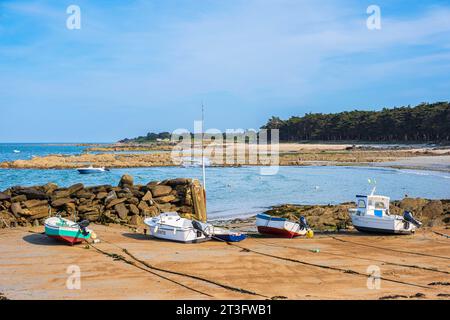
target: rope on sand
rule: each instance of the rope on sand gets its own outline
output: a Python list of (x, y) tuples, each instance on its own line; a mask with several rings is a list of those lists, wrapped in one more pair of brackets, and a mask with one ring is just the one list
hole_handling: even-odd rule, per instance
[[(362, 276), (366, 278), (368, 277), (368, 275), (360, 272), (349, 269), (345, 269), (324, 265), (312, 263), (300, 260), (289, 258), (282, 257), (266, 253), (261, 252), (251, 249), (240, 246), (236, 244), (227, 242), (227, 244), (240, 248), (248, 252), (252, 252), (261, 255), (281, 260), (288, 261), (305, 265), (319, 268), (331, 270), (354, 275)], [(423, 288), (428, 289), (432, 289), (427, 286), (391, 279), (379, 276), (378, 278), (385, 281), (390, 282), (411, 286)]]
[[(347, 257), (348, 258), (352, 258), (369, 261), (374, 261), (384, 263), (384, 264), (397, 266), (406, 267), (424, 270), (427, 271), (437, 272), (439, 273), (450, 274), (450, 272), (448, 271), (441, 270), (434, 268), (412, 265), (396, 263), (377, 259), (360, 257), (351, 255), (340, 254), (321, 251), (321, 253), (330, 255)], [(264, 245), (269, 246), (281, 247), (290, 249), (301, 250), (309, 252), (311, 250), (302, 248), (286, 246), (273, 244), (274, 243), (265, 243), (260, 241), (256, 241), (259, 243)]]
[(232, 291), (261, 297), (266, 298), (270, 298), (270, 297), (245, 289), (231, 286), (198, 276), (180, 272), (174, 271), (153, 266), (131, 254), (128, 250), (110, 242), (102, 240), (104, 242), (112, 245), (118, 248), (127, 255), (131, 258), (143, 265), (149, 269), (176, 275), (190, 278), (212, 284), (223, 288)]
[(432, 232), (438, 235), (442, 236), (448, 239), (450, 238), (450, 235), (449, 235), (435, 231)]
[(362, 246), (374, 248), (383, 250), (387, 250), (395, 252), (410, 254), (415, 255), (424, 256), (442, 259), (449, 260), (450, 260), (450, 257), (433, 255), (424, 253), (415, 252), (402, 250), (389, 248), (380, 247), (372, 245), (346, 240), (332, 236), (328, 236), (331, 238), (338, 241), (354, 244)]
[(128, 260), (122, 256), (117, 254), (107, 252), (93, 245), (93, 244), (86, 241), (87, 245), (91, 247), (98, 251), (98, 252), (114, 259), (114, 260), (118, 260), (122, 261), (139, 269), (147, 272), (163, 279), (169, 281), (189, 290), (209, 297), (213, 297), (213, 296), (209, 294), (190, 287), (183, 284), (174, 280), (149, 270), (138, 265), (132, 261)]

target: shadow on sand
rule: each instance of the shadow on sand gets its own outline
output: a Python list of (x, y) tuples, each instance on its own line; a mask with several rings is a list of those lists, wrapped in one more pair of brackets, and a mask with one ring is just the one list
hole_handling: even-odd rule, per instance
[(30, 234), (23, 237), (23, 240), (31, 244), (38, 245), (52, 246), (65, 245), (67, 244), (65, 244), (56, 240), (48, 237), (44, 234), (36, 233), (32, 233), (34, 234)]
[(146, 235), (141, 233), (122, 233), (123, 236), (129, 238), (136, 240), (150, 240), (148, 239), (154, 240), (155, 238), (150, 235)]

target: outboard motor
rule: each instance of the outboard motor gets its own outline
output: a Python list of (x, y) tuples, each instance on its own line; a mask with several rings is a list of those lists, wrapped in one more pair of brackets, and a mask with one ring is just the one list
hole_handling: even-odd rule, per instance
[(306, 218), (304, 216), (300, 216), (299, 220), (299, 224), (301, 229), (308, 229), (309, 227), (307, 223)]
[(418, 228), (422, 226), (422, 223), (414, 218), (411, 212), (409, 211), (404, 211), (403, 217), (405, 221), (407, 221), (411, 223), (417, 227)]
[(79, 226), (81, 231), (84, 236), (87, 236), (89, 233), (86, 228), (89, 226), (90, 222), (87, 220), (82, 220), (82, 221), (78, 223), (78, 227)]
[(201, 223), (195, 220), (192, 220), (192, 224), (193, 228), (197, 230), (197, 234), (198, 238), (202, 233), (205, 237), (209, 237), (209, 236), (205, 231), (202, 226)]

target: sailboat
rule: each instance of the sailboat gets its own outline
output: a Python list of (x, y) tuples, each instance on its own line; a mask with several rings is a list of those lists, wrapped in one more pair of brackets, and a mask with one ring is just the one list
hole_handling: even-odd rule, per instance
[(203, 146), (203, 141), (204, 137), (203, 128), (204, 110), (202, 104), (202, 159), (201, 163), (202, 165), (203, 185), (200, 189), (200, 184), (197, 179), (193, 181), (192, 190), (193, 203), (197, 214), (197, 219), (190, 219), (181, 217), (177, 212), (165, 212), (155, 217), (145, 218), (144, 223), (149, 227), (150, 233), (153, 237), (166, 240), (187, 243), (196, 243), (210, 240), (214, 238), (220, 239), (224, 236), (230, 241), (239, 241), (245, 239), (239, 234), (234, 234), (230, 231), (228, 232), (224, 229), (216, 229), (210, 224), (206, 222), (207, 218), (206, 205), (206, 196), (205, 192), (206, 188), (205, 160)]

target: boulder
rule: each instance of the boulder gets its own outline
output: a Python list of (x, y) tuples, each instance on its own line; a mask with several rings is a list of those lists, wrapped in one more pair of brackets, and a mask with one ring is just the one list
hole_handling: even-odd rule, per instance
[(169, 203), (165, 203), (163, 204), (159, 204), (158, 207), (161, 211), (162, 212), (166, 212), (175, 211), (176, 208), (177, 207)]
[(28, 200), (23, 203), (24, 206), (29, 209), (32, 208), (40, 206), (46, 206), (48, 205), (48, 201), (46, 200)]
[(67, 187), (67, 191), (68, 191), (70, 195), (75, 193), (83, 189), (84, 189), (84, 185), (82, 183), (78, 183), (73, 185), (68, 188)]
[(53, 183), (47, 183), (47, 184), (43, 186), (43, 189), (46, 194), (49, 195), (55, 191), (57, 188), (58, 190), (58, 185), (57, 185)]
[(52, 193), (51, 199), (54, 200), (61, 198), (68, 198), (70, 196), (70, 192), (68, 190), (64, 189), (59, 189), (61, 190), (57, 190)]
[(141, 201), (138, 206), (139, 209), (144, 213), (148, 211), (149, 210), (149, 206), (148, 206), (147, 202), (143, 201)]
[(146, 186), (147, 190), (148, 190), (155, 186), (159, 185), (161, 183), (158, 181), (152, 181), (148, 183), (147, 184)]
[(70, 203), (65, 203), (63, 207), (63, 208), (69, 215), (75, 213), (76, 211), (76, 207), (75, 203), (69, 202)]
[(143, 201), (147, 201), (152, 199), (152, 193), (149, 191), (146, 192), (146, 193), (142, 198)]
[(106, 205), (106, 209), (109, 209), (117, 205), (118, 204), (125, 202), (128, 199), (126, 198), (117, 198), (112, 200)]
[(130, 204), (129, 207), (130, 212), (135, 215), (139, 215), (140, 212), (138, 207), (136, 205), (132, 204)]
[(23, 210), (19, 202), (13, 202), (11, 205), (10, 209), (14, 216), (17, 218), (21, 215), (23, 214)]
[(427, 200), (420, 198), (405, 198), (400, 202), (399, 206), (401, 209), (410, 211), (414, 213), (415, 212), (421, 211), (422, 209), (428, 202)]
[(105, 199), (105, 204), (107, 204), (112, 201), (112, 200), (117, 199), (117, 195), (115, 191), (113, 190), (111, 191), (110, 191)]
[(108, 195), (108, 193), (106, 192), (99, 192), (98, 194), (97, 192), (96, 198), (100, 200), (101, 200), (107, 197)]
[(27, 210), (30, 212), (25, 212), (25, 215), (28, 215), (32, 217), (32, 219), (38, 219), (46, 217), (49, 215), (49, 210), (48, 206), (41, 206), (39, 207), (34, 207), (30, 209)]
[(97, 196), (96, 195), (92, 193), (85, 190), (79, 190), (75, 195), (75, 197), (79, 198), (88, 199), (93, 199)]
[(171, 193), (172, 189), (170, 186), (162, 185), (157, 185), (150, 188), (153, 197), (159, 197), (168, 195)]
[(138, 198), (134, 197), (127, 199), (127, 201), (129, 204), (133, 204), (137, 206), (139, 203), (140, 202)]
[(175, 200), (178, 200), (176, 199), (178, 198), (173, 195), (168, 195), (166, 196), (159, 197), (152, 199), (157, 203), (167, 203), (171, 202)]
[(85, 219), (91, 222), (95, 222), (96, 221), (100, 218), (100, 214), (98, 212), (94, 211), (90, 212), (87, 212), (83, 214), (83, 219)]
[(48, 199), (48, 195), (44, 192), (36, 189), (36, 188), (31, 187), (29, 188), (24, 188), (20, 190), (20, 194), (24, 195), (29, 200), (43, 200)]
[(1, 192), (0, 193), (0, 201), (10, 200), (11, 198), (11, 196), (5, 193)]
[(114, 208), (117, 213), (118, 216), (123, 220), (125, 220), (127, 218), (128, 214), (128, 210), (123, 203), (118, 203), (120, 204), (115, 205)]
[(143, 219), (138, 215), (134, 215), (130, 217), (129, 223), (132, 225), (141, 225), (143, 223)]
[(15, 203), (16, 202), (22, 202), (27, 200), (27, 197), (24, 195), (19, 195), (15, 196), (11, 198), (11, 202)]
[(92, 205), (80, 205), (82, 206), (78, 206), (77, 210), (81, 213), (93, 212), (98, 213), (100, 212), (100, 208), (98, 206)]
[(435, 218), (440, 216), (444, 214), (444, 211), (443, 206), (441, 201), (437, 200), (432, 200), (422, 208), (422, 216), (424, 217), (431, 218)]
[(134, 182), (133, 176), (126, 174), (122, 176), (118, 185), (118, 186), (122, 188), (128, 186), (128, 187), (133, 186)]
[(72, 203), (76, 200), (69, 198), (59, 198), (59, 199), (52, 201), (51, 204), (52, 207), (60, 207), (69, 203)]
[(175, 178), (177, 179), (172, 179), (163, 181), (162, 184), (168, 185), (172, 187), (174, 187), (180, 185), (187, 185), (191, 183), (192, 181), (192, 179), (190, 178)]

